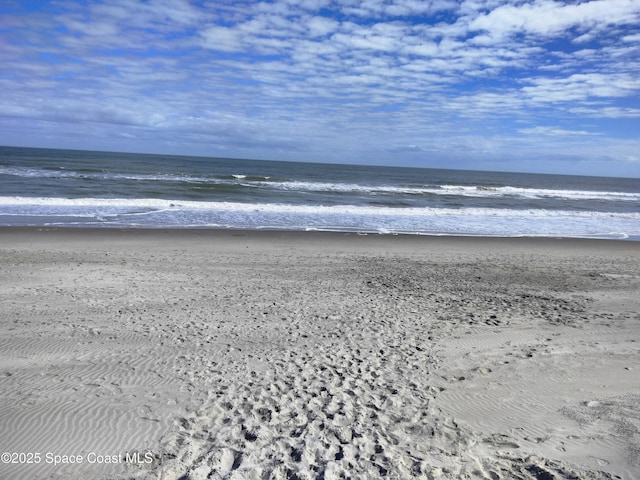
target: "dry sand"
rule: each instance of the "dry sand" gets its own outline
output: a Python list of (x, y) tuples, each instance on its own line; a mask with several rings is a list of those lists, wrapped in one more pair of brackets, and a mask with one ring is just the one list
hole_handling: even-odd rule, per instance
[(557, 239), (439, 238), (343, 234), (209, 231), (125, 231), (5, 229), (0, 230), (0, 429), (0, 479), (197, 479), (414, 478), (561, 479), (640, 478), (640, 243)]

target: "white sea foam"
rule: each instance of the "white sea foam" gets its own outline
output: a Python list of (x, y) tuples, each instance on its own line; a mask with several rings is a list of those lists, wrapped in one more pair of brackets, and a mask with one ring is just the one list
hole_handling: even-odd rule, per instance
[(387, 194), (432, 195), (478, 197), (492, 198), (499, 197), (516, 197), (538, 199), (551, 197), (560, 199), (630, 201), (640, 201), (640, 193), (614, 192), (579, 190), (541, 189), (512, 187), (508, 186), (503, 187), (449, 185), (416, 187), (416, 186), (407, 187), (384, 185), (369, 185), (334, 183), (310, 182), (275, 182), (270, 184), (271, 187), (277, 187), (287, 190), (326, 191), (339, 192), (355, 192)]
[(0, 175), (9, 175), (30, 178), (76, 178), (100, 180), (111, 180), (158, 181), (181, 182), (211, 182), (215, 180), (207, 177), (188, 176), (177, 174), (145, 174), (123, 173), (97, 172), (80, 172), (68, 170), (54, 170), (24, 167), (4, 167), (0, 166)]
[(431, 186), (408, 186), (374, 185), (342, 183), (288, 181), (286, 182), (252, 182), (257, 186), (293, 191), (332, 192), (374, 194), (421, 195), (458, 196), (484, 198), (515, 197), (534, 199), (554, 198), (561, 199), (618, 201), (640, 201), (640, 193), (613, 192), (601, 191), (522, 188), (509, 186), (501, 187), (451, 185)]
[(0, 175), (7, 175), (30, 178), (46, 178), (55, 177), (59, 178), (64, 177), (72, 177), (80, 175), (75, 172), (71, 172), (63, 170), (49, 170), (36, 168), (22, 167), (12, 167), (0, 166)]
[(143, 198), (139, 199), (59, 198), (0, 197), (0, 225), (31, 225), (126, 227), (222, 228), (344, 231), (361, 233), (365, 232), (395, 234), (400, 233), (437, 235), (520, 236), (622, 238), (640, 238), (640, 213), (614, 213), (560, 210), (491, 208), (431, 208), (348, 205), (314, 206), (310, 205), (266, 204), (231, 202), (207, 202)]
[(515, 196), (527, 198), (548, 198), (550, 197), (562, 199), (593, 199), (623, 201), (640, 201), (640, 193), (613, 192), (580, 190), (542, 189), (510, 187), (510, 186), (501, 187), (442, 185), (440, 188), (442, 194), (458, 195), (478, 197), (488, 197)]
[(267, 203), (215, 202), (145, 198), (132, 199), (128, 198), (63, 198), (6, 196), (0, 198), (0, 206), (47, 207), (113, 208), (118, 209), (183, 210), (207, 210), (245, 212), (300, 213), (321, 215), (326, 214), (375, 215), (406, 216), (443, 216), (522, 217), (526, 218), (537, 217), (548, 217), (619, 218), (640, 220), (640, 212), (613, 213), (609, 212), (532, 209), (478, 208), (397, 207), (352, 205), (299, 205)]
[(536, 236), (551, 237), (640, 238), (640, 212), (606, 212), (562, 210), (493, 208), (471, 207), (464, 208), (400, 207), (361, 205), (302, 205), (267, 203), (216, 202), (145, 198), (78, 198), (5, 196), (0, 198), (0, 225), (40, 225), (65, 226), (209, 228), (311, 230), (382, 233), (393, 234), (401, 233), (439, 235), (443, 234), (489, 236)]

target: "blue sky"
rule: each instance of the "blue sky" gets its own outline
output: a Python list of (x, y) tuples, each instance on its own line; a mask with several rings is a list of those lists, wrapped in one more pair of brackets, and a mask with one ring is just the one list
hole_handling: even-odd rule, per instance
[(640, 177), (640, 0), (551, 1), (485, 0), (277, 0), (260, 2), (230, 1), (147, 0), (22, 1), (4, 0), (0, 6), (0, 144), (248, 158)]

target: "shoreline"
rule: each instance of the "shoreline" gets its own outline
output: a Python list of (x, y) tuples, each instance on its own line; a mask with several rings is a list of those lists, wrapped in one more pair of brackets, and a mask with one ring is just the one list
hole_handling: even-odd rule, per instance
[(376, 238), (382, 241), (390, 239), (401, 239), (397, 241), (436, 242), (444, 241), (459, 242), (527, 242), (538, 243), (571, 242), (575, 241), (586, 245), (593, 242), (613, 245), (640, 242), (640, 238), (636, 239), (632, 237), (623, 238), (575, 237), (551, 236), (500, 236), (433, 234), (357, 232), (320, 230), (253, 229), (211, 228), (130, 227), (123, 228), (117, 227), (21, 226), (0, 226), (0, 235), (37, 234), (71, 235), (104, 236), (136, 236), (147, 237), (160, 236), (165, 237), (173, 235), (196, 238), (203, 237), (215, 238), (246, 237), (259, 239), (286, 238), (298, 239), (318, 237), (326, 237), (331, 239), (348, 238)]
[[(519, 237), (458, 237), (251, 230), (2, 227), (0, 231), (0, 392), (0, 452), (42, 453), (39, 464), (1, 463), (0, 476), (49, 480), (57, 478), (138, 479), (261, 478), (362, 476), (368, 478), (499, 478), (540, 475), (586, 479), (632, 478), (640, 463), (640, 354), (640, 243), (613, 240)], [(46, 453), (61, 456), (58, 466), (44, 461)]]

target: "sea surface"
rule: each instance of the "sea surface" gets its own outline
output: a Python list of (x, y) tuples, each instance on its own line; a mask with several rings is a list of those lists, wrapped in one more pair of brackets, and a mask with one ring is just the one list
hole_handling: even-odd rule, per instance
[(191, 228), (313, 230), (367, 233), (484, 236), (521, 236), (603, 238), (640, 240), (640, 179), (366, 166), (78, 151), (0, 147), (0, 226), (94, 227), (117, 228)]

